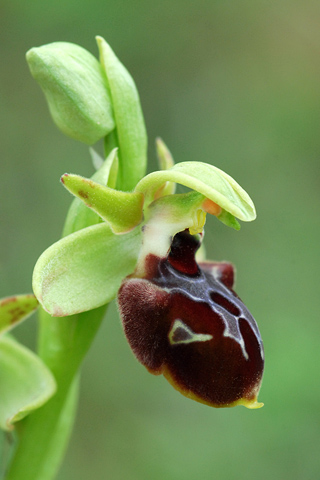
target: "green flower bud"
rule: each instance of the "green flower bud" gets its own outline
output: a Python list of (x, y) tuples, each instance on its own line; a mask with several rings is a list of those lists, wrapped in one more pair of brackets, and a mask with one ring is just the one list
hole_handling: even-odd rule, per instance
[(63, 42), (55, 42), (37, 48), (33, 48), (27, 52), (27, 59), (32, 75), (42, 88), (46, 97), (53, 120), (63, 133), (75, 139), (90, 145), (94, 143), (112, 131), (115, 127), (112, 108), (106, 77), (97, 59), (86, 50), (75, 44)]

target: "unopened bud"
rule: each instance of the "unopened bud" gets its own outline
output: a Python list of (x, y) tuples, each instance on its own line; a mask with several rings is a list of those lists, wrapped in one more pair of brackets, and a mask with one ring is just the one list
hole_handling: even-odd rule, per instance
[(55, 42), (37, 48), (33, 48), (27, 52), (27, 59), (32, 75), (41, 87), (46, 97), (52, 117), (57, 126), (64, 134), (89, 145), (93, 144), (113, 130), (115, 126), (111, 101), (107, 85), (107, 80), (97, 59), (86, 50), (75, 44), (64, 42)]

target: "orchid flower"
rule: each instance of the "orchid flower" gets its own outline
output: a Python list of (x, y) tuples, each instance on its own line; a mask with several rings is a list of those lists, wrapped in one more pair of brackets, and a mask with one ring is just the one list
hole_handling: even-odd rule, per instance
[[(160, 170), (146, 175), (147, 153), (147, 135), (137, 89), (130, 75), (103, 38), (97, 37), (100, 61), (80, 46), (62, 41), (32, 49), (26, 54), (30, 71), (43, 90), (54, 122), (63, 133), (88, 145), (104, 139), (104, 159), (91, 149), (96, 171), (90, 179), (66, 172), (61, 178), (62, 185), (75, 196), (66, 218), (62, 239), (50, 246), (39, 258), (33, 272), (33, 296), (28, 297), (28, 308), (20, 310), (20, 317), (25, 317), (40, 304), (39, 353), (37, 371), (47, 385), (40, 393), (33, 404), (27, 401), (13, 412), (11, 423), (38, 408), (23, 421), (18, 447), (9, 470), (8, 480), (52, 480), (60, 462), (70, 433), (75, 411), (79, 368), (105, 314), (108, 303), (117, 298), (123, 330), (135, 357), (153, 374), (162, 374), (180, 392), (189, 398), (214, 407), (228, 407), (243, 405), (249, 408), (258, 408), (264, 405), (257, 400), (261, 384), (264, 364), (263, 345), (257, 324), (247, 308), (233, 290), (234, 268), (230, 263), (204, 260), (202, 246), (206, 216), (211, 214), (227, 226), (239, 230), (239, 221), (253, 221), (256, 216), (254, 204), (249, 196), (232, 177), (210, 164), (194, 161), (175, 163), (169, 150), (162, 140), (157, 139), (156, 146)], [(2, 314), (7, 327), (14, 320), (6, 314), (5, 300), (0, 306), (0, 328)], [(176, 183), (185, 187), (186, 193), (175, 193)], [(21, 306), (26, 298), (13, 297)], [(0, 427), (3, 402), (0, 397)], [(0, 354), (3, 346), (0, 338)]]
[[(125, 333), (135, 356), (154, 374), (162, 373), (176, 389), (188, 397), (218, 407), (242, 404), (250, 408), (262, 406), (257, 401), (263, 370), (263, 347), (257, 324), (245, 306), (233, 291), (233, 268), (231, 264), (214, 262), (197, 263), (195, 255), (202, 241), (206, 213), (212, 214), (229, 225), (239, 228), (235, 216), (244, 221), (255, 219), (255, 210), (251, 199), (233, 179), (219, 169), (201, 162), (184, 162), (174, 165), (171, 155), (164, 143), (158, 139), (158, 155), (166, 167), (165, 159), (170, 157), (170, 168), (149, 174), (140, 180), (132, 192), (119, 191), (90, 179), (68, 174), (62, 176), (62, 184), (83, 203), (77, 203), (79, 209), (88, 207), (98, 215), (102, 221), (66, 237), (51, 246), (39, 259), (34, 271), (33, 289), (44, 309), (53, 316), (67, 316), (94, 309), (106, 304), (118, 295), (118, 303)], [(117, 163), (116, 151), (112, 151), (96, 176), (107, 169), (111, 171)], [(173, 194), (175, 182), (193, 189), (189, 193)]]

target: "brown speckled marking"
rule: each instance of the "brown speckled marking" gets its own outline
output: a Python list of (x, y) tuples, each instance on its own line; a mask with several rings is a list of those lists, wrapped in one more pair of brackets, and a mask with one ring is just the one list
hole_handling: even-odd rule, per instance
[(84, 192), (86, 191), (80, 190), (78, 192), (79, 196), (85, 199), (89, 198), (89, 197), (88, 193)]
[(17, 301), (17, 297), (15, 296), (7, 298), (6, 298), (1, 301), (0, 304), (2, 306), (6, 305), (10, 303), (16, 302)]
[(60, 178), (62, 179), (60, 179), (63, 184), (65, 183), (64, 178), (64, 177), (68, 177), (69, 175), (70, 174), (65, 174)]
[(64, 312), (58, 305), (54, 305), (53, 309), (53, 313), (51, 315), (54, 317), (63, 317), (68, 316), (68, 313)]
[(16, 307), (12, 309), (7, 312), (11, 315), (11, 318), (10, 323), (13, 324), (17, 322), (25, 313), (25, 310), (21, 307)]

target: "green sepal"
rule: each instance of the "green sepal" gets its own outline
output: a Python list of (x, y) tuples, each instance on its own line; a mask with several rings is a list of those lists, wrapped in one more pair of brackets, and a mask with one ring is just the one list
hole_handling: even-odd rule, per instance
[(100, 55), (100, 61), (107, 78), (110, 89), (116, 127), (116, 142), (119, 147), (119, 183), (116, 185), (123, 190), (128, 191), (132, 190), (140, 179), (145, 175), (147, 160), (147, 137), (146, 130), (138, 93), (134, 82), (131, 76), (123, 65), (116, 56), (111, 48), (103, 38), (98, 36), (96, 39), (98, 44)]
[(158, 189), (167, 181), (172, 181), (185, 186), (200, 193), (218, 205), (227, 212), (243, 221), (251, 221), (255, 219), (256, 215), (254, 204), (249, 196), (234, 179), (221, 170), (211, 165), (200, 162), (184, 162), (174, 165), (171, 169), (151, 173), (143, 178), (136, 186), (135, 191), (143, 193), (147, 196), (147, 201), (151, 201), (154, 197)]
[[(100, 216), (93, 210), (87, 207), (80, 198), (75, 198), (71, 203), (65, 222), (63, 232), (63, 237), (86, 227), (100, 223), (102, 220)], [(94, 174), (91, 179), (100, 184), (109, 186), (110, 188), (114, 188), (116, 181), (118, 166), (117, 148), (110, 152), (108, 157)], [(99, 155), (94, 152), (93, 154)]]
[(63, 185), (73, 194), (85, 203), (86, 206), (90, 208), (109, 224), (114, 233), (127, 233), (142, 222), (143, 215), (143, 206), (144, 198), (143, 194), (139, 193), (122, 192), (99, 184), (89, 179), (77, 175), (65, 174), (61, 178)]
[(115, 124), (110, 96), (106, 79), (103, 71), (97, 59), (86, 50), (79, 46), (68, 42), (54, 42), (28, 51), (26, 57), (32, 75), (39, 84), (45, 94), (53, 120), (61, 131), (68, 136), (90, 145), (96, 142), (114, 129)]
[(38, 308), (38, 302), (36, 298), (33, 294), (23, 294), (21, 295), (17, 295), (0, 299), (0, 335), (16, 326), (17, 324), (26, 319)]
[(137, 256), (142, 243), (141, 229), (137, 228), (127, 234), (121, 235), (115, 235), (107, 224), (104, 222), (81, 230), (70, 235), (55, 243), (44, 252), (38, 260), (33, 273), (33, 291), (45, 310), (53, 316), (67, 316), (97, 308), (111, 301), (116, 295), (122, 281), (126, 276), (133, 272), (137, 261)]
[(50, 399), (56, 390), (56, 384), (52, 374), (39, 357), (7, 335), (3, 335), (0, 339), (0, 428), (7, 430), (12, 430), (13, 424), (23, 418), (34, 410), (40, 407)]

